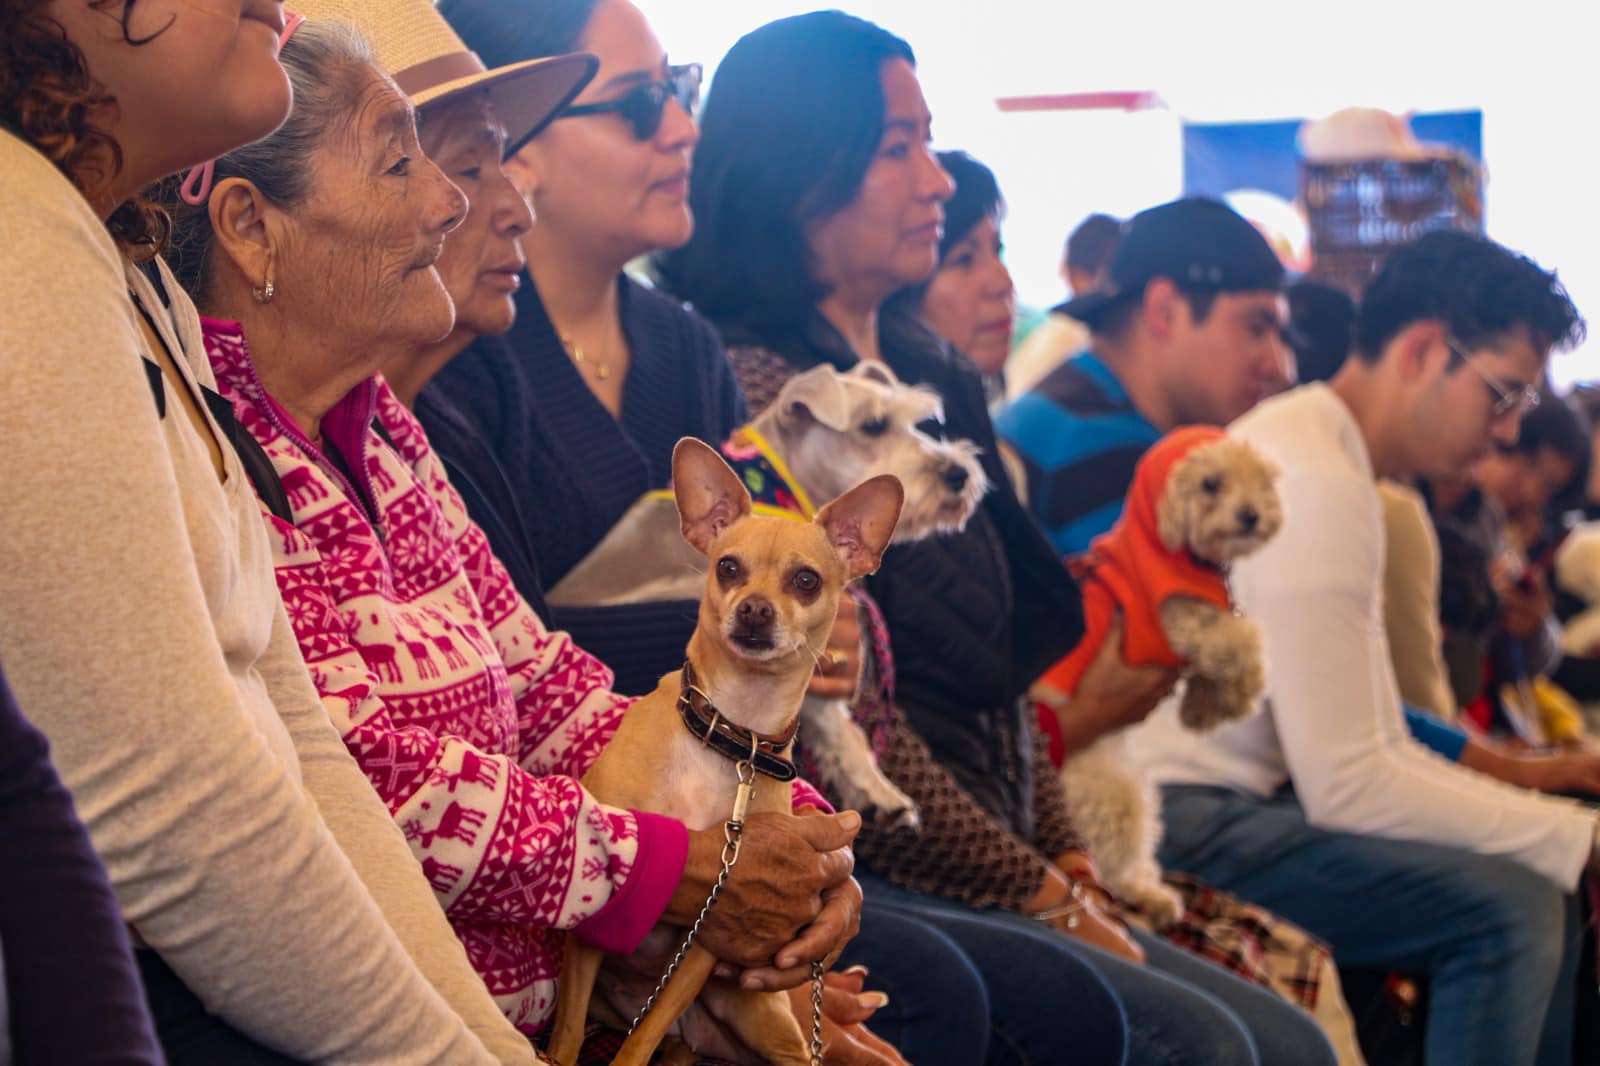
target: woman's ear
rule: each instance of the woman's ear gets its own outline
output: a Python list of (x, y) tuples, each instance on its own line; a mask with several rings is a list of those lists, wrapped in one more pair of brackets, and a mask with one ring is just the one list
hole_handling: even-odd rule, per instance
[(213, 257), (212, 269), (219, 272), (234, 271), (253, 288), (261, 289), (273, 280), (278, 236), (276, 229), (277, 212), (253, 183), (241, 178), (227, 178), (215, 186), (207, 204), (218, 255)]

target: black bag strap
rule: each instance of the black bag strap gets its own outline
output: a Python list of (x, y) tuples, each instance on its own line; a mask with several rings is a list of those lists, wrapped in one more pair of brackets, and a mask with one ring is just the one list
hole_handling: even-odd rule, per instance
[(239, 425), (230, 402), (214, 390), (202, 385), (201, 391), (213, 417), (229, 440), (260, 500), (275, 517), (290, 525), (294, 524), (293, 514), (286, 492), (269, 456), (262, 445)]

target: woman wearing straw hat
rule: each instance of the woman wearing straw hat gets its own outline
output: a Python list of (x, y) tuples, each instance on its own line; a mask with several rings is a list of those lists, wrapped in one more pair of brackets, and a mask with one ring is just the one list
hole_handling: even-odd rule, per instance
[[(226, 428), (207, 407), (209, 384), (195, 310), (157, 258), (166, 221), (138, 192), (164, 175), (268, 134), (290, 109), (289, 85), (275, 59), (286, 17), (274, 0), (141, 0), (116, 3), (16, 0), (0, 6), (0, 211), (8, 251), (0, 260), (0, 443), (18, 505), (0, 509), (0, 643), (15, 692), (43, 733), (115, 886), (168, 1063), (279, 1064), (304, 1061), (425, 1066), (531, 1062), (534, 1056), (484, 993), (385, 811), (329, 726), (281, 606), (257, 505)], [(62, 1062), (143, 1061), (118, 1035), (119, 1019), (88, 1001), (76, 1002), (78, 1029), (57, 1034), (42, 1058)]]
[[(577, 782), (611, 735), (626, 701), (608, 692), (609, 672), (560, 633), (549, 633), (517, 592), (447, 479), (419, 426), (377, 372), (397, 357), (410, 358), (452, 331), (455, 311), (435, 264), (468, 202), (421, 150), (400, 81), (419, 97), (439, 77), (446, 88), (424, 104), (431, 111), (463, 103), (456, 118), (515, 144), (544, 119), (505, 121), (497, 90), (534, 66), (463, 75), (471, 60), (424, 0), (412, 0), (377, 17), (362, 12), (388, 79), (370, 60), (355, 28), (333, 19), (317, 20), (289, 40), (281, 56), (296, 91), (296, 107), (276, 135), (216, 160), (207, 208), (179, 215), (181, 273), (206, 312), (206, 344), (219, 387), (267, 469), (253, 479), (268, 512), (280, 586), (315, 684), (348, 747), (388, 805), (489, 991), (518, 1028), (533, 1034), (550, 1013), (563, 933), (572, 932), (615, 952), (630, 952), (662, 916), (687, 926), (718, 876), (722, 833), (691, 833), (672, 819), (600, 806)], [(831, 958), (854, 931), (859, 901), (846, 849), (860, 819), (763, 815), (749, 819), (737, 877), (727, 885), (701, 939), (719, 958), (765, 970), (773, 988), (801, 982), (815, 959)], [(326, 0), (312, 6), (329, 15), (356, 13)], [(793, 954), (793, 964), (773, 971), (770, 959)]]

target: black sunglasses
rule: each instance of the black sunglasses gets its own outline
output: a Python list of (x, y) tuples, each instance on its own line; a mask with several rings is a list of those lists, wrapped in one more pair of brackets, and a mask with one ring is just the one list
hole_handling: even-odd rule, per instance
[(615, 100), (598, 103), (569, 106), (557, 115), (557, 119), (587, 115), (617, 113), (629, 123), (634, 137), (640, 141), (652, 140), (659, 131), (667, 102), (674, 99), (686, 113), (692, 116), (698, 101), (702, 78), (702, 65), (697, 63), (669, 67), (666, 80), (637, 85)]

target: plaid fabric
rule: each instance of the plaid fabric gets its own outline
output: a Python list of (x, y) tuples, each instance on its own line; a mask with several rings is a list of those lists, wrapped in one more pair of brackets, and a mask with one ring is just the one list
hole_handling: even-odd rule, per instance
[(1149, 917), (1133, 905), (1117, 901), (1120, 916), (1197, 955), (1210, 960), (1251, 981), (1278, 992), (1284, 998), (1310, 1012), (1316, 1008), (1323, 965), (1332, 953), (1328, 947), (1305, 931), (1269, 911), (1214, 888), (1186, 875), (1169, 871), (1164, 874), (1165, 883), (1182, 894), (1186, 910), (1170, 927), (1153, 929)]

